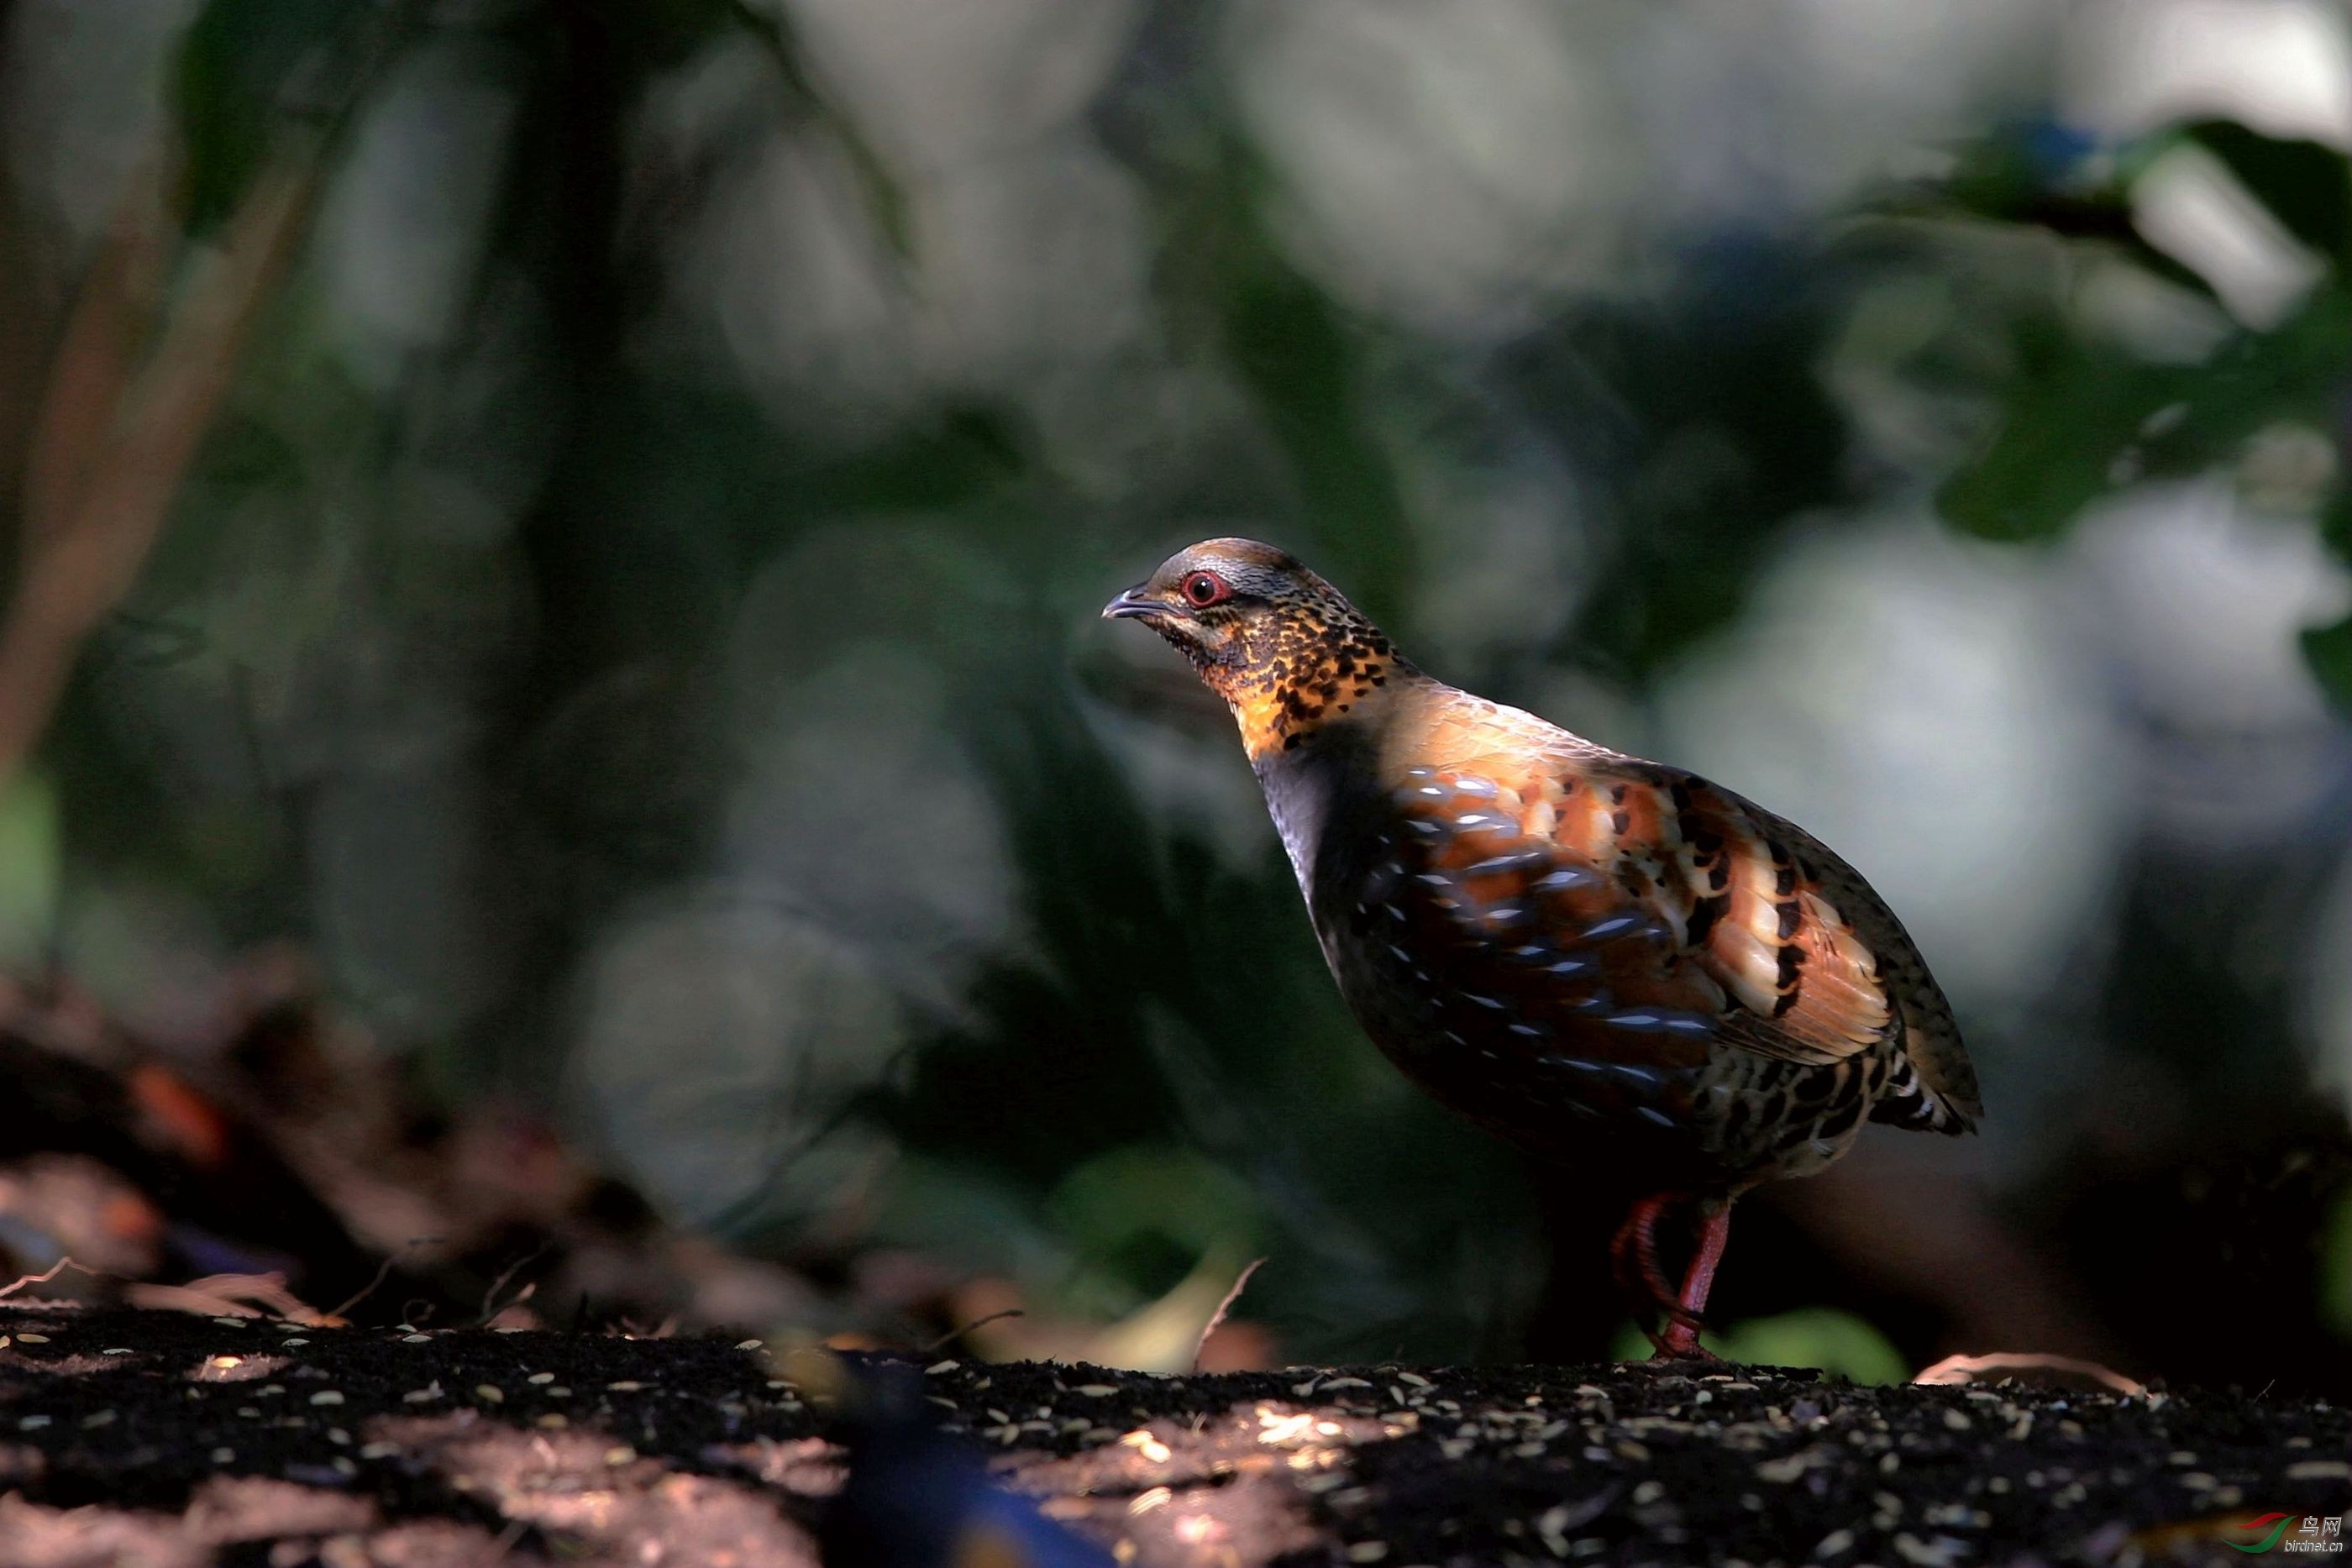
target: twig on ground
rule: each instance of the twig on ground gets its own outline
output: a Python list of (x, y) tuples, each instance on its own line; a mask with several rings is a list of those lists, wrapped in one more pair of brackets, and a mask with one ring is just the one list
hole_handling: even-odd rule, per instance
[(919, 1354), (924, 1355), (932, 1354), (956, 1340), (976, 1329), (999, 1321), (1025, 1315), (1023, 1308), (1007, 1308), (988, 1314), (950, 1330), (919, 1349)]
[(69, 1268), (96, 1280), (102, 1280), (109, 1276), (80, 1264), (68, 1256), (61, 1259), (48, 1270), (41, 1273), (26, 1275), (5, 1287), (0, 1287), (0, 1299), (5, 1299), (29, 1286), (52, 1281), (62, 1271)]
[(1196, 1343), (1191, 1370), (1196, 1374), (1200, 1372), (1202, 1360), (1208, 1343), (1223, 1324), (1231, 1310), (1242, 1294), (1255, 1273), (1267, 1260), (1261, 1257), (1251, 1260), (1240, 1272), (1234, 1282), (1204, 1325)]
[(419, 1247), (440, 1242), (443, 1237), (413, 1238), (404, 1244), (399, 1253), (389, 1254), (383, 1260), (370, 1282), (352, 1297), (333, 1309), (327, 1316), (340, 1320), (383, 1285), (400, 1256)]
[(288, 1288), (284, 1274), (273, 1272), (259, 1274), (215, 1274), (176, 1285), (130, 1282), (125, 1295), (131, 1304), (221, 1316), (259, 1316), (267, 1312), (310, 1326), (325, 1326), (333, 1320), (304, 1302)]
[(2010, 1377), (2025, 1379), (2039, 1375), (2045, 1380), (2075, 1383), (2104, 1388), (2132, 1397), (2145, 1396), (2148, 1391), (2145, 1385), (2093, 1362), (2058, 1354), (2019, 1353), (1997, 1353), (1979, 1356), (1950, 1355), (1918, 1373), (1912, 1381), (1919, 1385), (1958, 1385), (1997, 1381)]
[(0, 1289), (0, 1300), (8, 1298), (31, 1286), (49, 1282), (68, 1268), (95, 1281), (116, 1281), (123, 1285), (125, 1300), (132, 1306), (224, 1316), (258, 1316), (268, 1311), (284, 1319), (317, 1326), (331, 1321), (290, 1292), (283, 1274), (215, 1274), (174, 1286), (131, 1281), (81, 1264), (68, 1256), (40, 1273), (26, 1275)]
[(488, 1323), (509, 1306), (519, 1305), (535, 1291), (535, 1284), (529, 1286), (511, 1301), (500, 1304), (498, 1299), (506, 1287), (520, 1270), (543, 1256), (551, 1249), (552, 1243), (543, 1243), (519, 1259), (498, 1275), (485, 1293), (480, 1322)]

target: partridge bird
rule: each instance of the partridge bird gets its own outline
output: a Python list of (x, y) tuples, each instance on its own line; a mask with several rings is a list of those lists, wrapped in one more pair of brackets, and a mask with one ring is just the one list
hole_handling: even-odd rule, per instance
[[(1255, 541), (1223, 538), (1187, 548), (1105, 608), (1105, 618), (1139, 618), (1186, 655), (1233, 711), (1338, 986), (1366, 1032), (1394, 1064), (1433, 1097), (1538, 1157), (1602, 1163), (1639, 1191), (1611, 1249), (1620, 1281), (1663, 1321), (1651, 1336), (1661, 1355), (1693, 1355), (1734, 1199), (1759, 1182), (1817, 1172), (1844, 1154), (1866, 1119), (1954, 1134), (1971, 1131), (1980, 1111), (1975, 1077), (1945, 999), (1900, 922), (1854, 870), (1802, 829), (1689, 773), (1611, 750), (1537, 717), (1448, 686), (1414, 667), (1335, 589), (1286, 553)], [(1679, 1289), (1660, 1266), (1657, 1229), (1669, 1213), (1696, 1222)]]

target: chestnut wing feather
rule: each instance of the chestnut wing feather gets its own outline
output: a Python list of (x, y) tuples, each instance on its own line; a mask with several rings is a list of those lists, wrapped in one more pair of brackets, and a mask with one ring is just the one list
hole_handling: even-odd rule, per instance
[(1575, 1026), (1585, 1047), (1624, 1036), (1731, 1045), (1794, 1062), (1827, 1065), (1870, 1048), (1901, 1026), (1874, 950), (1847, 911), (1858, 903), (1879, 908), (1855, 874), (1790, 826), (1688, 775), (1609, 755), (1577, 758), (1512, 780), (1499, 766), (1424, 770), (1397, 796), (1409, 837), (1419, 850), (1416, 889), (1407, 890), (1421, 940), (1446, 972), (1437, 977), (1481, 998), (1501, 994), (1517, 1012), (1549, 1027)]

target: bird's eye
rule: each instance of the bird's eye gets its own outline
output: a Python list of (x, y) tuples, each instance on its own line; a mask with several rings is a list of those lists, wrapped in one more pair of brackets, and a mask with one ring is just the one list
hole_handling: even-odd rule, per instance
[(1229, 584), (1215, 573), (1204, 570), (1193, 573), (1183, 582), (1182, 591), (1188, 601), (1196, 607), (1208, 607), (1231, 597), (1233, 591)]

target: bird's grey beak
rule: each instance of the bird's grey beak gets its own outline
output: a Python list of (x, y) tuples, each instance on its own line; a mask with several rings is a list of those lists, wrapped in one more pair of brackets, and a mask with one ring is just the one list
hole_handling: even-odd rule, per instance
[(1161, 616), (1170, 614), (1170, 607), (1163, 603), (1142, 596), (1140, 591), (1143, 584), (1118, 594), (1100, 612), (1103, 619)]

